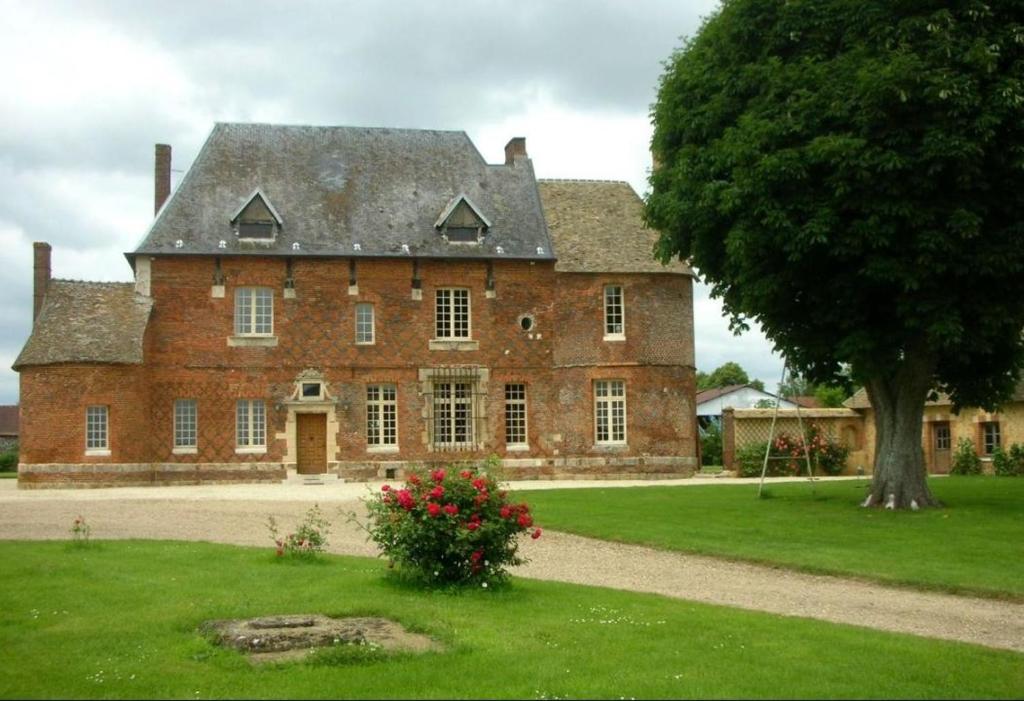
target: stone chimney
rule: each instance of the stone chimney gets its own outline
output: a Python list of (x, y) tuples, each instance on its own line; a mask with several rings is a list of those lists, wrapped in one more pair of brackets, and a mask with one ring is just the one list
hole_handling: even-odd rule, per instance
[(171, 146), (164, 144), (155, 144), (154, 196), (154, 215), (158, 212), (170, 195), (171, 187)]
[(514, 165), (517, 160), (527, 158), (526, 143), (525, 137), (514, 137), (505, 145), (505, 165)]
[(34, 275), (33, 284), (34, 294), (33, 321), (34, 323), (41, 310), (51, 276), (51, 246), (45, 242), (34, 242)]

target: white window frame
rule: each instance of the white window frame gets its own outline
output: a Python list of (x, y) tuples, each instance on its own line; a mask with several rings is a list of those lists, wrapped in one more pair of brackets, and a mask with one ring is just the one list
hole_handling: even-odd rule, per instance
[[(234, 335), (240, 337), (268, 338), (274, 336), (274, 296), (272, 288), (255, 286), (253, 287), (239, 287), (235, 289), (234, 328)], [(257, 300), (262, 298), (269, 301), (269, 328), (263, 326), (264, 330), (256, 330), (260, 327)]]
[(198, 438), (198, 403), (196, 399), (175, 399), (173, 409), (173, 454), (193, 454), (197, 452)]
[[(364, 303), (355, 304), (355, 343), (358, 345), (375, 345), (375, 314), (374, 303)], [(368, 329), (367, 328), (367, 320), (360, 317), (360, 311), (369, 310)]]
[[(627, 444), (627, 422), (626, 385), (625, 380), (594, 380), (594, 430), (595, 444), (601, 446), (621, 446)], [(616, 409), (621, 413), (621, 437), (616, 437)], [(603, 431), (606, 437), (602, 439), (602, 423), (606, 424)]]
[[(236, 403), (236, 453), (245, 454), (260, 454), (266, 452), (266, 410), (265, 401), (258, 399), (238, 399)], [(260, 443), (256, 441), (262, 439)]]
[[(625, 340), (625, 316), (624, 289), (621, 284), (608, 284), (603, 287), (603, 306), (604, 312), (603, 321), (604, 341), (620, 341)], [(618, 315), (618, 323), (613, 319)]]
[[(473, 450), (477, 449), (476, 436), (477, 427), (475, 418), (476, 408), (477, 381), (468, 379), (460, 380), (435, 380), (432, 384), (433, 420), (431, 443), (432, 449), (453, 450)], [(463, 409), (466, 428), (464, 440), (456, 440), (460, 406)], [(440, 440), (440, 428), (444, 428), (449, 440)], [(466, 387), (465, 396), (458, 396), (460, 387)], [(442, 392), (441, 387), (450, 388)]]
[(91, 405), (86, 407), (85, 455), (90, 456), (107, 456), (111, 454), (109, 446), (109, 407), (105, 405)]
[[(454, 341), (464, 341), (472, 339), (471, 299), (470, 289), (466, 288), (438, 288), (435, 292), (435, 340)], [(456, 314), (459, 310), (457, 298), (465, 296), (465, 335), (455, 335), (456, 329)], [(443, 311), (445, 316), (441, 317)]]
[[(529, 450), (527, 390), (525, 383), (505, 383), (505, 430), (506, 450)], [(521, 421), (522, 441), (509, 441), (511, 423), (514, 419)], [(511, 388), (521, 388), (521, 396), (510, 396)], [(513, 417), (513, 412), (518, 415)]]
[[(397, 388), (395, 384), (380, 383), (367, 385), (366, 392), (366, 436), (368, 452), (397, 452), (399, 444), (397, 402)], [(392, 436), (387, 435), (389, 418), (392, 424)]]

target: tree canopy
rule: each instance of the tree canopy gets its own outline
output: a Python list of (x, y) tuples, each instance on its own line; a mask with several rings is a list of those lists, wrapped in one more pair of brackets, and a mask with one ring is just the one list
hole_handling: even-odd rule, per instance
[[(925, 397), (932, 388), (946, 391), (957, 406), (992, 406), (1008, 398), (1024, 363), (1024, 118), (1024, 2), (821, 0), (810, 2), (727, 0), (668, 61), (653, 110), (655, 163), (647, 206), (647, 222), (662, 233), (657, 253), (665, 260), (678, 256), (692, 262), (739, 329), (753, 318), (794, 367), (813, 382), (830, 382), (846, 362), (878, 411), (879, 444), (875, 475), (886, 474), (876, 496), (902, 504), (931, 500), (922, 478), (914, 489), (890, 475), (923, 470), (919, 421)], [(917, 411), (917, 437), (906, 427)]]
[(744, 368), (735, 362), (729, 361), (720, 366), (710, 373), (697, 372), (697, 391), (714, 388), (724, 387), (732, 385), (749, 385), (764, 392), (764, 386), (762, 381), (757, 379), (751, 380)]

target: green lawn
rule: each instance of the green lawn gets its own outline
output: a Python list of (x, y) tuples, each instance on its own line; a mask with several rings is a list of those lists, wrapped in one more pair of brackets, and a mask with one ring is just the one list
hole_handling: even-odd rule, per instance
[(932, 491), (947, 504), (945, 509), (898, 513), (859, 508), (867, 480), (817, 483), (812, 494), (808, 482), (766, 485), (769, 498), (756, 499), (757, 483), (725, 485), (539, 491), (526, 493), (540, 526), (610, 540), (647, 544), (655, 547), (741, 559), (818, 572), (860, 576), (892, 583), (1024, 600), (1024, 478), (952, 477), (930, 480)]
[[(81, 549), (64, 542), (0, 542), (5, 594), (0, 617), (5, 662), (0, 667), (0, 696), (35, 698), (385, 697), (536, 698), (705, 697), (898, 697), (903, 698), (1018, 697), (1024, 687), (1024, 655), (978, 647), (602, 589), (517, 579), (509, 587), (458, 593), (420, 591), (387, 578), (383, 563), (370, 559), (332, 556), (308, 565), (275, 560), (269, 550), (196, 543), (148, 541), (105, 541)], [(206, 619), (307, 612), (389, 616), (446, 642), (447, 652), (316, 665), (307, 662), (254, 668), (238, 653), (216, 648), (194, 631)]]

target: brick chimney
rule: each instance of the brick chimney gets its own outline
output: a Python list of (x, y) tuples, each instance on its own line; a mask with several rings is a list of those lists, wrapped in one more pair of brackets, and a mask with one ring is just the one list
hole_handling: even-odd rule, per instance
[(155, 144), (154, 196), (154, 215), (158, 212), (170, 195), (171, 187), (171, 146), (164, 144)]
[(505, 165), (514, 165), (516, 160), (527, 158), (526, 143), (525, 137), (514, 137), (505, 145)]
[(34, 292), (33, 323), (39, 315), (45, 296), (51, 276), (51, 246), (45, 242), (33, 242), (34, 252), (33, 286)]

